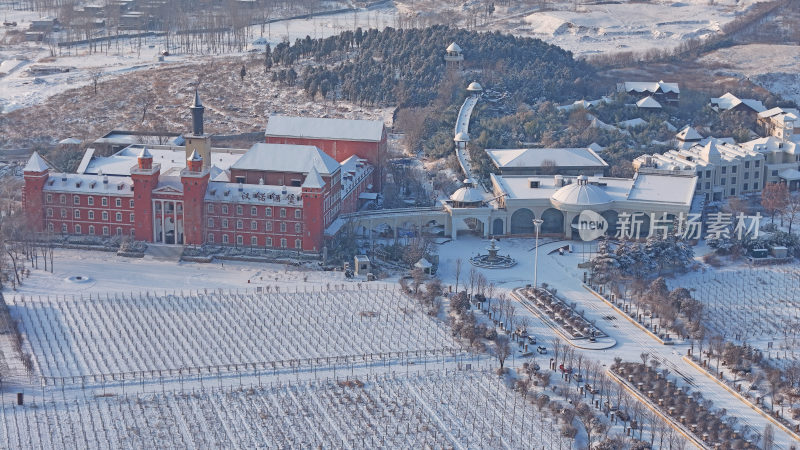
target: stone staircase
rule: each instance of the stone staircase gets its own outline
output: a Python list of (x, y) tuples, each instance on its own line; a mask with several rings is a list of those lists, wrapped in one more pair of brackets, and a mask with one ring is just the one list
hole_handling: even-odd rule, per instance
[(173, 261), (179, 261), (184, 249), (184, 246), (175, 245), (155, 244), (149, 243), (145, 254), (145, 258), (150, 258), (158, 260)]

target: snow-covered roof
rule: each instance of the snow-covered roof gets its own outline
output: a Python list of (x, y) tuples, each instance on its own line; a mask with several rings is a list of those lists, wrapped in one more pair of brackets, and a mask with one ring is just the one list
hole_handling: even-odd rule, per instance
[(631, 128), (646, 125), (648, 122), (641, 118), (635, 118), (628, 120), (622, 121), (618, 123), (618, 126), (624, 128)]
[(196, 150), (195, 148), (187, 159), (187, 161), (202, 161), (202, 158)]
[(800, 172), (796, 169), (786, 169), (779, 172), (779, 177), (787, 181), (793, 181), (800, 180)]
[(302, 206), (302, 193), (300, 187), (293, 187), (253, 184), (245, 184), (218, 182), (210, 181), (205, 196), (205, 201), (210, 202), (222, 202), (252, 204), (267, 205), (281, 205)]
[(49, 166), (39, 154), (37, 151), (34, 151), (24, 168), (22, 172), (43, 172), (48, 170)]
[(642, 93), (647, 92), (654, 93), (660, 90), (665, 93), (679, 93), (680, 91), (677, 83), (667, 83), (662, 80), (658, 82), (624, 82), (624, 88), (626, 92), (637, 92)]
[(146, 146), (142, 148), (142, 149), (138, 156), (139, 159), (143, 159), (150, 158), (152, 159), (152, 155), (149, 151)]
[(742, 104), (744, 104), (751, 109), (759, 113), (766, 110), (762, 102), (754, 99), (741, 99), (729, 92), (718, 98), (711, 98), (710, 103), (714, 106), (721, 110), (730, 110)]
[(659, 109), (663, 106), (651, 96), (646, 96), (648, 97), (643, 98), (636, 102), (636, 106), (640, 108), (653, 109)]
[(468, 85), (467, 90), (467, 91), (478, 92), (483, 90), (482, 86), (478, 83), (478, 82), (474, 81)]
[(229, 182), (230, 180), (229, 174), (225, 171), (216, 166), (211, 166), (209, 170), (209, 181), (216, 181)]
[(324, 187), (325, 183), (316, 168), (312, 167), (301, 186), (303, 188), (316, 189), (320, 189)]
[(273, 144), (257, 143), (232, 165), (230, 169), (282, 172), (309, 173), (314, 167), (320, 175), (331, 175), (339, 169), (339, 163), (315, 146), (305, 145)]
[(70, 137), (71, 138), (66, 138), (60, 141), (59, 142), (60, 145), (77, 145), (81, 144), (82, 141), (78, 139)]
[(416, 268), (425, 269), (430, 269), (433, 265), (428, 260), (423, 257), (414, 265)]
[(458, 189), (450, 196), (450, 200), (454, 202), (465, 203), (478, 203), (484, 201), (484, 197), (480, 190), (474, 187), (470, 186), (465, 186)]
[(575, 206), (587, 206), (607, 204), (614, 201), (601, 187), (588, 183), (588, 179), (584, 176), (579, 176), (577, 182), (568, 185), (561, 188), (554, 193), (551, 198), (556, 204)]
[(773, 136), (767, 136), (767, 137), (755, 139), (747, 142), (741, 143), (740, 146), (745, 149), (761, 153), (767, 153), (784, 152), (790, 154), (797, 154), (800, 149), (797, 143), (783, 140)]
[(717, 146), (715, 140), (711, 140), (706, 144), (704, 145), (700, 151), (699, 155), (704, 161), (711, 162), (716, 162), (721, 161), (722, 155)]
[(676, 134), (676, 138), (682, 141), (700, 141), (703, 137), (698, 133), (696, 129), (688, 125)]
[(367, 120), (299, 117), (276, 115), (271, 115), (268, 121), (265, 133), (266, 137), (291, 137), (315, 139), (326, 139), (355, 141), (378, 142), (382, 140), (384, 127), (383, 121), (377, 120)]
[(446, 51), (449, 52), (459, 53), (463, 51), (462, 50), (460, 46), (454, 42), (453, 42), (447, 47)]
[(71, 193), (96, 194), (100, 195), (133, 196), (133, 183), (130, 177), (78, 174), (51, 174), (44, 186), (43, 191)]
[[(145, 145), (137, 144), (125, 148), (113, 155), (106, 157), (96, 157), (92, 155), (88, 157), (85, 155), (78, 172), (90, 174), (104, 173), (110, 175), (128, 176), (131, 168), (137, 165), (137, 159)], [(183, 169), (186, 165), (185, 147), (153, 146), (147, 145), (148, 152), (152, 155), (154, 164), (159, 164), (162, 174), (174, 168)], [(211, 150), (209, 165), (215, 165), (223, 170), (227, 170), (239, 159), (243, 156), (243, 152), (233, 150), (217, 151)]]
[[(353, 155), (341, 162), (340, 169), (342, 187), (341, 192), (342, 199), (347, 197), (355, 187), (359, 185), (364, 178), (368, 176), (374, 171), (374, 167), (369, 164), (368, 160), (360, 158), (356, 155)], [(366, 187), (371, 189), (371, 184)]]
[(609, 165), (591, 148), (530, 148), (526, 149), (487, 149), (486, 152), (495, 165), (500, 168), (541, 168), (544, 161), (553, 161), (557, 166), (566, 167), (589, 167), (604, 168)]
[(640, 173), (635, 177), (633, 185), (627, 197), (628, 201), (638, 201), (654, 203), (671, 203), (690, 206), (695, 190), (696, 176), (678, 175), (646, 174)]
[(786, 108), (776, 107), (759, 113), (758, 116), (760, 118), (770, 118), (776, 116), (783, 115), (787, 115), (794, 116), (795, 119), (800, 117), (800, 111), (794, 108)]

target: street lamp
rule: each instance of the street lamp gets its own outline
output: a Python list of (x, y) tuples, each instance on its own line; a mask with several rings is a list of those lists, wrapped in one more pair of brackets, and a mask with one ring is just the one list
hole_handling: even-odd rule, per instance
[(538, 258), (539, 236), (540, 228), (544, 220), (538, 219), (533, 219), (532, 221), (535, 227), (536, 235), (535, 250), (534, 273), (534, 289), (538, 288)]

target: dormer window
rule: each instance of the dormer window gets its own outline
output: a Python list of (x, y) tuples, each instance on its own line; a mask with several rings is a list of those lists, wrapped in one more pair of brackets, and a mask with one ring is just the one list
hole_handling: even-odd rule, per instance
[(529, 182), (529, 186), (531, 189), (535, 189), (540, 187), (540, 183), (541, 182), (532, 180)]

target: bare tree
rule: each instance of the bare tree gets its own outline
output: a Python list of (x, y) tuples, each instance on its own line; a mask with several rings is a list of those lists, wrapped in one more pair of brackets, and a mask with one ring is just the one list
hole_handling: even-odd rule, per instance
[(764, 429), (762, 436), (762, 450), (772, 450), (774, 447), (774, 430), (771, 424), (767, 423)]
[(501, 335), (496, 338), (494, 342), (494, 346), (495, 354), (497, 358), (500, 365), (500, 371), (502, 372), (504, 368), (504, 363), (507, 358), (511, 353), (511, 348), (509, 344), (509, 338), (503, 335)]
[(462, 260), (461, 258), (457, 258), (455, 262), (455, 268), (454, 266), (455, 274), (455, 291), (458, 292), (458, 288), (462, 267)]

